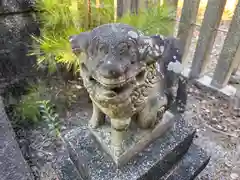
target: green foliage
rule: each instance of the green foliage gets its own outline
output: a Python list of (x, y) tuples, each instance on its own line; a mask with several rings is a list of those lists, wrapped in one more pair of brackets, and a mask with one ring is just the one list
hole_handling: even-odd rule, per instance
[(114, 1), (112, 0), (101, 0), (101, 2), (100, 7), (96, 7), (98, 6), (92, 1), (91, 10), (91, 18), (90, 27), (89, 29), (95, 28), (95, 27), (103, 24), (112, 23), (114, 22)]
[[(56, 116), (52, 113), (54, 109), (57, 113), (58, 111), (61, 116), (66, 109), (70, 107), (79, 97), (82, 92), (78, 89), (82, 87), (77, 85), (76, 86), (77, 82), (73, 83), (65, 83), (60, 79), (55, 79), (49, 82), (39, 80), (37, 84), (32, 84), (29, 88), (25, 95), (22, 95), (19, 100), (10, 104), (15, 108), (12, 111), (13, 115), (17, 121), (15, 123), (17, 126), (27, 124), (36, 125), (42, 122), (46, 121), (49, 123), (46, 119), (46, 117)], [(48, 115), (45, 113), (47, 112), (51, 113)]]
[(46, 123), (48, 127), (49, 133), (52, 136), (58, 138), (60, 135), (60, 123), (58, 114), (54, 111), (53, 105), (51, 104), (50, 100), (42, 100), (39, 95), (40, 95), (39, 92), (33, 91), (23, 97), (21, 101), (18, 105), (16, 110), (16, 115), (20, 116), (20, 122), (17, 122), (21, 124), (21, 120), (22, 122), (23, 120), (26, 125), (26, 121), (32, 125), (36, 125), (42, 122)]
[[(76, 57), (72, 54), (69, 42), (68, 41), (69, 35), (79, 33), (83, 31), (79, 28), (81, 23), (76, 18), (81, 15), (76, 16), (77, 10), (75, 10), (67, 3), (59, 3), (59, 0), (38, 0), (36, 6), (37, 10), (41, 10), (40, 11), (39, 15), (38, 15), (41, 27), (41, 37), (33, 37), (34, 41), (33, 51), (30, 55), (36, 55), (38, 59), (38, 66), (47, 65), (49, 72), (55, 72), (57, 68), (58, 63), (66, 65), (67, 70), (73, 68), (75, 72), (77, 72), (78, 64)], [(79, 22), (78, 24), (74, 22)]]
[[(29, 90), (28, 94), (22, 96), (19, 103), (17, 104), (16, 108), (16, 112), (15, 114), (19, 117), (20, 121), (22, 120), (30, 122), (31, 124), (35, 124), (39, 122), (41, 118), (41, 114), (40, 113), (39, 108), (43, 101), (41, 95), (41, 89), (36, 87), (31, 87)], [(43, 86), (38, 86), (41, 87)]]
[(148, 9), (140, 9), (138, 13), (139, 14), (133, 14), (127, 13), (117, 21), (119, 22), (129, 24), (137, 28), (143, 32), (143, 33), (148, 35), (157, 34), (167, 35), (172, 34), (174, 26), (173, 28), (174, 23), (173, 19), (174, 11), (171, 7), (163, 6), (165, 5), (161, 6), (160, 4), (156, 5), (151, 4)]
[[(30, 55), (37, 55), (37, 63), (38, 67), (48, 67), (48, 72), (56, 72), (58, 64), (63, 64), (68, 70), (72, 70), (75, 74), (79, 72), (79, 61), (76, 56), (72, 53), (69, 41), (69, 36), (75, 34), (90, 30), (99, 25), (114, 22), (114, 0), (101, 0), (100, 8), (96, 6), (95, 1), (91, 1), (91, 16), (89, 16), (88, 9), (84, 0), (38, 0), (36, 3), (36, 9), (41, 12), (38, 15), (41, 27), (41, 36), (37, 37), (33, 36), (34, 41), (33, 46), (33, 50)], [(135, 26), (137, 28), (148, 34), (153, 34), (160, 33), (166, 35), (171, 33), (172, 29), (172, 22), (171, 9), (164, 6), (157, 5), (152, 5), (148, 9), (139, 11), (138, 15), (127, 13), (116, 21)]]
[(50, 135), (55, 137), (58, 138), (60, 137), (60, 126), (59, 115), (55, 112), (53, 107), (50, 102), (51, 101), (42, 101), (41, 105), (40, 106), (40, 111), (42, 119), (47, 123), (49, 129), (49, 133)]

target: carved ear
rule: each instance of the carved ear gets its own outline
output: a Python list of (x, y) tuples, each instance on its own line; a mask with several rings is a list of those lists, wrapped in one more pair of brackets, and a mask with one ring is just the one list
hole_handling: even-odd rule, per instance
[(153, 63), (157, 61), (163, 55), (164, 49), (164, 40), (162, 36), (158, 35), (154, 36), (140, 36), (138, 41), (139, 45), (139, 51), (141, 56), (144, 61), (145, 59), (147, 63)]
[(90, 33), (88, 32), (83, 32), (77, 35), (73, 35), (69, 37), (69, 39), (71, 46), (72, 50), (76, 55), (82, 52), (86, 52), (86, 50), (89, 45), (89, 41)]

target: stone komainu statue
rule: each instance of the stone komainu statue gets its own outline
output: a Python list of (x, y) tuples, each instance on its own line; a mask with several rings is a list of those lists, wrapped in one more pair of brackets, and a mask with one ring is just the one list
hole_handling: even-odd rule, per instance
[[(84, 85), (88, 92), (93, 104), (93, 112), (92, 117), (89, 123), (93, 129), (104, 123), (106, 114), (110, 119), (112, 128), (118, 131), (123, 131), (128, 127), (131, 121), (135, 121), (141, 128), (149, 128), (155, 125), (159, 113), (169, 108), (175, 108), (176, 111), (183, 112), (186, 104), (187, 95), (186, 92), (186, 80), (181, 74), (181, 62), (182, 54), (179, 48), (180, 46), (178, 40), (174, 38), (165, 38), (159, 35), (153, 36), (145, 36), (136, 29), (128, 25), (119, 23), (112, 23), (99, 26), (89, 32), (84, 32), (78, 35), (74, 35), (70, 37), (70, 41), (73, 51), (76, 55), (85, 54), (85, 58), (81, 58), (80, 62), (81, 66), (80, 72), (83, 79)], [(179, 85), (175, 96), (172, 90), (176, 81)]]

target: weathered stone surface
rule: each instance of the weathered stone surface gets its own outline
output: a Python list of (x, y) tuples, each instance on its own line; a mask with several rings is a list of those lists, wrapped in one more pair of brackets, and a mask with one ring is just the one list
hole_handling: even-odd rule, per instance
[(203, 150), (196, 146), (197, 145), (192, 144), (188, 151), (183, 157), (178, 164), (176, 164), (171, 171), (162, 178), (159, 180), (192, 180), (205, 168), (209, 161), (209, 157)]
[(15, 139), (15, 135), (5, 112), (1, 97), (0, 98), (0, 179), (3, 180), (32, 180), (33, 178), (30, 172), (30, 170), (22, 155), (21, 151)]
[(26, 76), (31, 74), (35, 68), (32, 67), (35, 62), (35, 58), (27, 55), (29, 52), (32, 41), (30, 35), (33, 34), (39, 34), (38, 26), (32, 15), (33, 14), (20, 14), (12, 16), (0, 16), (0, 74), (0, 79), (10, 79), (22, 75)]
[(112, 146), (111, 141), (112, 135), (111, 128), (110, 124), (107, 124), (97, 129), (91, 129), (90, 127), (90, 130), (93, 134), (100, 145), (110, 156), (116, 164), (117, 166), (121, 166), (127, 162), (137, 154), (143, 150), (147, 145), (165, 133), (174, 123), (174, 116), (171, 112), (167, 111), (166, 111), (162, 119), (158, 119), (158, 123), (155, 128), (151, 129), (144, 130), (144, 129), (134, 127), (130, 127), (123, 142), (123, 150), (120, 154), (116, 154), (115, 151), (114, 146)]
[(97, 145), (96, 141), (87, 127), (87, 125), (73, 130), (67, 134), (65, 136), (66, 141), (76, 154), (82, 156), (84, 155), (87, 159), (89, 169), (89, 173), (92, 179), (97, 180), (108, 179), (121, 180), (125, 180), (129, 179), (133, 180), (158, 179), (170, 170), (177, 161), (186, 153), (192, 142), (195, 132), (192, 128), (188, 126), (182, 118), (176, 118), (173, 128), (168, 131), (166, 135), (156, 140), (143, 151), (137, 155), (134, 159), (130, 161), (124, 166), (118, 169), (115, 164), (107, 154), (99, 147)]
[(0, 15), (2, 14), (11, 13), (22, 12), (30, 10), (32, 10), (35, 0), (1, 0), (0, 3)]
[[(88, 180), (87, 175), (83, 176), (85, 175), (81, 174), (76, 165), (71, 159), (68, 152), (66, 150), (58, 153), (57, 156), (56, 160), (53, 165), (54, 168), (59, 180)], [(79, 162), (82, 163), (81, 166), (85, 163), (83, 162)], [(79, 156), (78, 159), (79, 160), (80, 160)]]

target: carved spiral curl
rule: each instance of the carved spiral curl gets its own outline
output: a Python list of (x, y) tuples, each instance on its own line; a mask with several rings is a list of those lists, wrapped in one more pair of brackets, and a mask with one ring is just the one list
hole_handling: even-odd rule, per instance
[(149, 89), (153, 87), (155, 83), (157, 83), (158, 80), (156, 67), (155, 64), (151, 64), (153, 65), (149, 65), (146, 70), (146, 75), (145, 79), (144, 84), (141, 85), (136, 87), (131, 94), (130, 97), (133, 105), (132, 110), (134, 111), (145, 104), (146, 99), (148, 96)]

